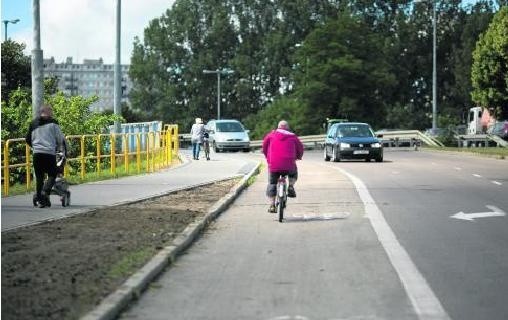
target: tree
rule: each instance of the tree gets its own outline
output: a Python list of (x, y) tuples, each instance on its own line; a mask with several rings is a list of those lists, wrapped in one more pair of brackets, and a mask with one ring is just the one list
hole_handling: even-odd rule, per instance
[(504, 6), (494, 15), (493, 19), (486, 32), (481, 35), (477, 43), (473, 54), (472, 77), (473, 90), (472, 95), (472, 100), (479, 105), (485, 107), (495, 108), (497, 117), (508, 118), (508, 7)]
[(367, 24), (358, 17), (353, 18), (347, 10), (340, 14), (338, 18), (318, 27), (305, 39), (303, 47), (297, 53), (297, 62), (300, 67), (295, 77), (297, 86), (295, 93), (304, 100), (307, 106), (305, 114), (309, 126), (304, 130), (317, 132), (325, 117), (334, 118), (338, 117), (358, 121), (365, 121), (377, 125), (381, 125), (384, 118), (386, 97), (390, 96), (395, 84), (395, 77), (391, 72), (391, 67), (384, 57), (384, 39), (378, 34), (372, 31)]
[(457, 32), (458, 41), (453, 41), (451, 53), (451, 59), (450, 64), (453, 74), (453, 82), (448, 91), (450, 102), (456, 106), (456, 112), (459, 117), (465, 118), (466, 112), (473, 104), (471, 96), (472, 89), (471, 74), (471, 69), (473, 58), (473, 52), (479, 37), (487, 28), (493, 17), (493, 9), (489, 3), (485, 2), (480, 2), (472, 6), (470, 12), (463, 11), (459, 18), (461, 22)]
[(23, 51), (27, 45), (15, 42), (11, 40), (7, 40), (2, 43), (1, 48), (2, 83), (2, 90), (1, 97), (2, 101), (8, 101), (10, 93), (18, 88), (31, 88), (31, 61), (29, 56), (24, 56)]
[(261, 139), (270, 131), (276, 128), (278, 121), (283, 120), (288, 121), (292, 131), (293, 131), (300, 135), (313, 133), (313, 131), (307, 131), (308, 126), (306, 124), (305, 112), (304, 111), (305, 107), (300, 100), (293, 96), (283, 96), (278, 98), (266, 107), (261, 110), (256, 114), (252, 114), (245, 119), (245, 124), (247, 128), (251, 129), (250, 135), (252, 139)]
[[(63, 92), (59, 92), (52, 96), (46, 95), (44, 101), (53, 107), (54, 117), (58, 120), (64, 134), (69, 135), (100, 134), (105, 132), (110, 124), (113, 124), (116, 119), (123, 120), (115, 115), (110, 115), (98, 113), (90, 111), (89, 106), (97, 100), (96, 96), (89, 98), (85, 98), (81, 96), (66, 97)], [(3, 101), (2, 102), (1, 136), (2, 140), (25, 137), (29, 125), (32, 120), (31, 101), (31, 93), (26, 90), (18, 89), (11, 93), (11, 97), (8, 103)]]

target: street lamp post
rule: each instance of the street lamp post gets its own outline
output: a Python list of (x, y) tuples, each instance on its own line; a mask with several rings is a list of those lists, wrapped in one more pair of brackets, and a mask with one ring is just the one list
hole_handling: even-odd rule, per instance
[(421, 2), (432, 1), (432, 16), (433, 38), (433, 43), (432, 58), (433, 62), (432, 81), (432, 113), (433, 111), (432, 118), (432, 132), (435, 133), (437, 129), (437, 57), (436, 59), (437, 53), (437, 34), (436, 1), (438, 0), (419, 0), (415, 3)]
[(436, 54), (437, 42), (436, 27), (437, 29), (436, 16), (436, 0), (432, 0), (433, 4), (433, 22), (432, 20), (433, 28), (433, 75), (432, 73), (433, 81), (433, 88), (432, 92), (433, 98), (433, 108), (432, 129), (433, 133), (436, 134), (437, 124), (437, 69), (436, 71), (437, 63)]
[(220, 120), (220, 96), (221, 98), (220, 90), (221, 92), (220, 85), (221, 87), (220, 80), (220, 76), (222, 75), (226, 75), (234, 73), (234, 71), (229, 69), (224, 69), (220, 70), (216, 69), (218, 70), (203, 70), (204, 75), (205, 74), (217, 74), (217, 120)]
[(19, 22), (21, 20), (19, 19), (16, 19), (12, 20), (2, 20), (2, 21), (4, 24), (4, 41), (7, 41), (8, 37), (7, 39), (7, 29), (8, 23), (15, 24)]
[(32, 94), (32, 115), (34, 119), (39, 115), (39, 111), (42, 105), (43, 101), (44, 84), (43, 83), (44, 79), (43, 72), (43, 52), (41, 48), (41, 40), (40, 17), (40, 0), (33, 0), (32, 10), (33, 8), (33, 48), (31, 52), (31, 56)]

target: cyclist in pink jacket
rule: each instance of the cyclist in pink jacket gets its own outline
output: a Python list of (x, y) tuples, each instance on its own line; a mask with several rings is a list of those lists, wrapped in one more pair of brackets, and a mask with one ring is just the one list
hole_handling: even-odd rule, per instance
[(289, 179), (288, 193), (288, 197), (296, 197), (294, 185), (298, 177), (298, 173), (296, 164), (296, 160), (302, 159), (303, 153), (303, 146), (297, 135), (289, 130), (288, 121), (282, 120), (278, 124), (277, 129), (270, 132), (264, 137), (263, 142), (262, 149), (268, 164), (269, 174), (269, 183), (267, 189), (267, 195), (270, 200), (269, 212), (276, 212), (275, 204), (276, 190), (277, 179), (282, 175), (287, 175)]

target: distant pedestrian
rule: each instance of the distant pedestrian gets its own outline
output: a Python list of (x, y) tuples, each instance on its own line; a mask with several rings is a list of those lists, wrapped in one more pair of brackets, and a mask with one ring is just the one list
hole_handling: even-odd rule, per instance
[(192, 126), (190, 134), (191, 134), (191, 139), (193, 155), (193, 159), (195, 160), (199, 160), (200, 146), (202, 142), (203, 144), (203, 136), (205, 132), (205, 128), (201, 118), (197, 118), (196, 117), (195, 122)]
[[(49, 197), (57, 176), (57, 164), (56, 156), (57, 152), (63, 152), (65, 155), (65, 138), (58, 123), (53, 117), (53, 111), (50, 105), (43, 105), (40, 110), (39, 115), (30, 125), (26, 138), (26, 143), (33, 149), (33, 162), (36, 179), (36, 193), (34, 196), (34, 204), (38, 203), (40, 208), (48, 207), (52, 206)], [(44, 180), (46, 173), (48, 178), (44, 184)]]

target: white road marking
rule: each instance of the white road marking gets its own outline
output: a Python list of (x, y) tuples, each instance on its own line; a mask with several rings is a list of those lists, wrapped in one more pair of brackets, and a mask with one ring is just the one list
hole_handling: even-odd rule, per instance
[(419, 319), (424, 320), (450, 320), (450, 318), (444, 309), (425, 279), (415, 265), (406, 251), (398, 241), (395, 235), (386, 221), (381, 210), (379, 209), (364, 183), (358, 178), (339, 167), (326, 166), (338, 170), (349, 178), (353, 183), (365, 207), (366, 216), (369, 220), (400, 279)]
[(498, 185), (502, 185), (502, 183), (497, 181), (491, 181), (492, 183)]
[(452, 218), (463, 220), (474, 221), (474, 219), (478, 218), (493, 217), (501, 217), (506, 215), (506, 213), (502, 210), (494, 206), (490, 205), (486, 205), (486, 207), (493, 211), (489, 211), (487, 212), (469, 213), (459, 212), (449, 217)]
[(455, 170), (460, 171), (463, 169), (459, 167), (454, 167)]
[(482, 176), (478, 174), (472, 174), (474, 177), (481, 178)]

